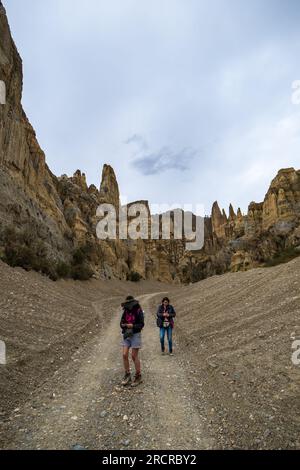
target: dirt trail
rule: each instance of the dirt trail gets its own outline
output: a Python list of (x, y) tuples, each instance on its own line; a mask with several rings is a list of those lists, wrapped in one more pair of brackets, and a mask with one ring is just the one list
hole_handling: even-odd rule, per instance
[[(63, 366), (25, 406), (13, 412), (8, 423), (2, 448), (27, 449), (71, 449), (75, 447), (93, 449), (159, 449), (163, 448), (178, 449), (212, 448), (213, 443), (202, 426), (206, 419), (205, 405), (195, 400), (193, 390), (194, 382), (190, 380), (190, 373), (183, 361), (179, 365), (180, 347), (175, 335), (175, 353), (173, 357), (161, 356), (154, 312), (162, 293), (158, 292), (138, 296), (145, 313), (145, 325), (141, 355), (144, 382), (137, 388), (125, 388), (119, 385), (123, 372), (121, 357), (121, 338), (119, 325), (120, 313), (117, 302), (112, 300), (115, 310), (115, 314), (111, 321), (101, 329), (98, 335), (85, 345), (77, 350), (69, 363)], [(94, 302), (95, 310), (100, 314), (103, 307), (100, 303)]]
[[(0, 448), (31, 449), (70, 449), (75, 447), (94, 449), (195, 449), (199, 448), (244, 449), (300, 449), (299, 407), (300, 366), (292, 362), (292, 338), (300, 338), (299, 316), (300, 262), (299, 258), (287, 264), (268, 269), (260, 269), (214, 277), (190, 286), (172, 286), (154, 282), (126, 283), (120, 281), (79, 283), (67, 282), (54, 283), (36, 274), (12, 269), (0, 263), (0, 282), (2, 289), (0, 304), (0, 337), (6, 341), (9, 353), (7, 366), (0, 368)], [(145, 312), (146, 325), (143, 334), (142, 362), (144, 383), (134, 390), (120, 386), (123, 370), (121, 354), (120, 304), (129, 291), (139, 299)], [(174, 340), (175, 356), (161, 356), (155, 312), (163, 293), (167, 293), (177, 310)]]

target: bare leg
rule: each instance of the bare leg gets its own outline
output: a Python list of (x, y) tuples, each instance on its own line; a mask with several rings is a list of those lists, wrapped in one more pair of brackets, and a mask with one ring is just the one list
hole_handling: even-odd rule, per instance
[(136, 373), (138, 376), (141, 372), (141, 365), (140, 360), (138, 355), (139, 353), (139, 349), (137, 348), (133, 348), (132, 351), (132, 359), (135, 365)]
[(123, 348), (123, 360), (125, 372), (128, 373), (130, 372), (129, 359), (129, 348), (125, 346)]

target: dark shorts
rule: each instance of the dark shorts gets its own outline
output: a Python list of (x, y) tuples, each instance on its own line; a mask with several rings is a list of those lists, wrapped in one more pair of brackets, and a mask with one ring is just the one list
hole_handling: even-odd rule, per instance
[(138, 349), (142, 347), (141, 334), (141, 332), (137, 333), (134, 333), (132, 337), (126, 338), (127, 339), (122, 338), (122, 346), (130, 348)]

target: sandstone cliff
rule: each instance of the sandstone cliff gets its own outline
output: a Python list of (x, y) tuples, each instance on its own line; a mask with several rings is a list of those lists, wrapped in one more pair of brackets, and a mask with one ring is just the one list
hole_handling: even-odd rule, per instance
[[(99, 243), (95, 236), (96, 210), (98, 204), (106, 198), (109, 202), (118, 198), (118, 190), (113, 171), (108, 165), (104, 167), (100, 192), (93, 186), (87, 187), (85, 175), (78, 171), (70, 178), (63, 176), (59, 178), (55, 177), (46, 165), (45, 156), (38, 143), (35, 133), (26, 116), (21, 104), (22, 92), (22, 62), (12, 38), (3, 4), (0, 1), (0, 78), (7, 86), (6, 104), (0, 106), (0, 256), (13, 264), (21, 264), (25, 267), (38, 269), (55, 277), (55, 267), (63, 262), (67, 264), (71, 264), (77, 249), (83, 246), (86, 257), (84, 263), (104, 277), (125, 277), (129, 268), (126, 264), (126, 250), (120, 248), (119, 244)], [(113, 179), (113, 189), (109, 185)]]
[[(194, 263), (183, 274), (184, 280), (198, 280), (210, 275), (222, 273), (228, 270), (235, 271), (249, 269), (265, 263), (286, 251), (297, 254), (297, 248), (300, 244), (300, 171), (293, 168), (281, 169), (271, 183), (263, 202), (259, 203), (250, 202), (247, 215), (242, 215), (240, 208), (236, 214), (231, 204), (229, 208), (229, 218), (224, 211), (221, 211), (217, 202), (213, 205), (211, 217), (212, 233), (206, 233), (206, 243), (204, 249), (195, 255)], [(208, 249), (208, 239), (211, 242)]]
[(67, 251), (68, 243), (64, 238), (64, 233), (68, 228), (63, 215), (63, 208), (56, 189), (56, 180), (45, 163), (45, 156), (37, 141), (35, 133), (26, 116), (21, 104), (22, 90), (22, 62), (12, 39), (6, 15), (1, 1), (0, 4), (0, 78), (6, 85), (6, 105), (0, 105), (0, 182), (1, 186), (0, 213), (2, 240), (4, 228), (8, 226), (13, 226), (17, 229), (23, 230), (27, 228), (33, 231), (36, 236), (44, 241), (45, 249), (49, 249), (54, 253)]

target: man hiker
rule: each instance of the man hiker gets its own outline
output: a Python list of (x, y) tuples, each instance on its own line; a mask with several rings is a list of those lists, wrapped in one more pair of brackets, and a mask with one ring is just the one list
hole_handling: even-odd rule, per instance
[[(144, 326), (144, 313), (138, 301), (134, 299), (134, 297), (129, 295), (121, 305), (123, 308), (123, 312), (120, 324), (122, 330), (123, 338), (122, 347), (123, 345), (123, 359), (125, 374), (122, 383), (124, 386), (128, 385), (135, 386), (139, 385), (142, 381), (140, 360), (138, 354), (141, 347), (141, 331)], [(129, 351), (131, 347), (131, 354), (135, 367), (135, 376), (132, 383), (129, 362)]]
[(170, 355), (173, 356), (172, 341), (172, 332), (174, 325), (174, 318), (176, 315), (176, 313), (172, 305), (171, 305), (168, 297), (164, 297), (162, 300), (161, 305), (159, 305), (157, 312), (157, 325), (160, 329), (160, 335), (161, 351), (164, 356), (165, 352), (165, 334), (167, 333), (169, 352)]

